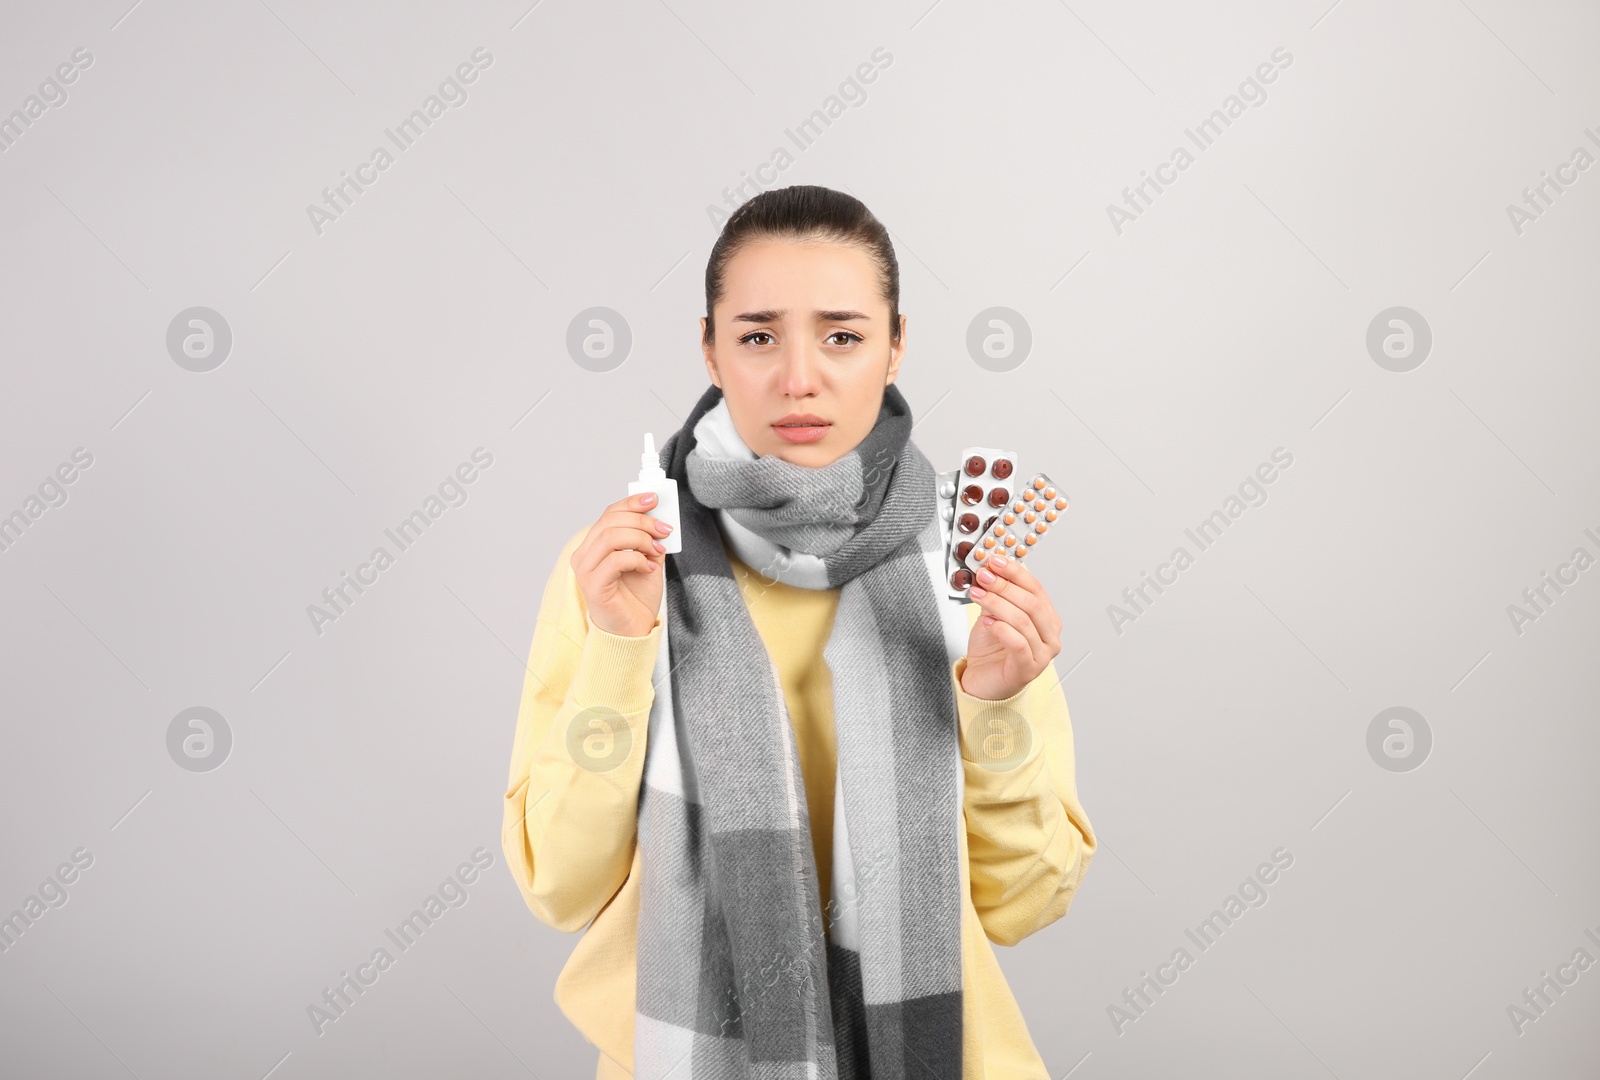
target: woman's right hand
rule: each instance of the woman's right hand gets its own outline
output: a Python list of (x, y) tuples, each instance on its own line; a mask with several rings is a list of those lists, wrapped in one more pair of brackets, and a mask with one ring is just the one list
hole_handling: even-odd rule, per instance
[(590, 620), (601, 629), (620, 636), (643, 637), (651, 631), (659, 614), (664, 584), (664, 545), (659, 541), (671, 531), (671, 526), (645, 513), (657, 503), (653, 493), (631, 495), (607, 507), (572, 554), (571, 563), (579, 587), (585, 599)]

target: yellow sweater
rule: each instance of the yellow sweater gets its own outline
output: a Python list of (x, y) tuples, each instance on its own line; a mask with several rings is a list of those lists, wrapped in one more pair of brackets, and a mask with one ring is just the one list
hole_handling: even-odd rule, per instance
[[(503, 851), (523, 898), (540, 921), (569, 934), (586, 928), (554, 985), (554, 999), (570, 1022), (601, 1051), (596, 1080), (632, 1077), (636, 981), (635, 955), (641, 869), (635, 830), (661, 622), (640, 638), (613, 635), (591, 624), (569, 558), (588, 530), (584, 528), (563, 546), (542, 598), (522, 692), (504, 806)], [(1066, 913), (1096, 849), (1095, 833), (1077, 797), (1070, 717), (1053, 665), (1015, 696), (999, 702), (969, 696), (960, 688), (965, 656), (951, 664), (963, 756), (965, 830), (962, 836), (963, 1080), (1050, 1080), (989, 943), (1012, 945)], [(828, 898), (833, 824), (835, 756), (831, 676), (822, 654), (836, 612), (839, 590), (811, 590), (770, 582), (728, 553), (754, 624), (777, 670), (799, 749), (820, 881), (819, 906)], [(606, 772), (578, 766), (568, 748), (570, 722), (592, 704), (613, 710), (631, 738), (626, 755)], [(976, 716), (998, 703), (1021, 715), (1034, 734), (1027, 757), (1008, 769), (987, 767), (983, 740), (968, 742)], [(981, 609), (967, 604), (969, 626)]]

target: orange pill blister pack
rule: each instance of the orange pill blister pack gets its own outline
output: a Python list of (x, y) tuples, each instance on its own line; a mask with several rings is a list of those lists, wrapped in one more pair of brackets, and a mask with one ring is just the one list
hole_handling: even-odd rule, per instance
[(1070, 503), (1065, 493), (1045, 473), (1019, 474), (1016, 452), (987, 447), (968, 447), (963, 451), (961, 468), (937, 475), (941, 528), (945, 544), (945, 577), (948, 596), (970, 601), (969, 591), (976, 579), (976, 571), (995, 554), (1002, 553), (1021, 562), (1056, 524)]

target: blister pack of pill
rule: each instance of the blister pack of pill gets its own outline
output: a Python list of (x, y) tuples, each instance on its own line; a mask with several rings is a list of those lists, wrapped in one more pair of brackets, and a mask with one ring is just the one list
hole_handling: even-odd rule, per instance
[(1053, 527), (1069, 504), (1066, 494), (1044, 472), (1034, 472), (1019, 490), (1016, 452), (988, 447), (967, 447), (959, 470), (937, 474), (941, 529), (945, 544), (945, 576), (948, 597), (970, 600), (969, 591), (984, 560), (1000, 552), (1021, 562)]

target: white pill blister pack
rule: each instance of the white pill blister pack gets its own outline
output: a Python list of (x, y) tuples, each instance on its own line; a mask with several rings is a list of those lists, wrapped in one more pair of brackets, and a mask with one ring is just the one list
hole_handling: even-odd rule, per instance
[(937, 491), (945, 556), (945, 578), (948, 596), (970, 602), (969, 590), (976, 580), (976, 572), (990, 556), (1000, 553), (1021, 562), (1057, 522), (1070, 503), (1064, 492), (1045, 473), (1020, 474), (1017, 469), (1017, 453), (992, 447), (968, 447), (963, 451), (961, 468), (937, 475)]

